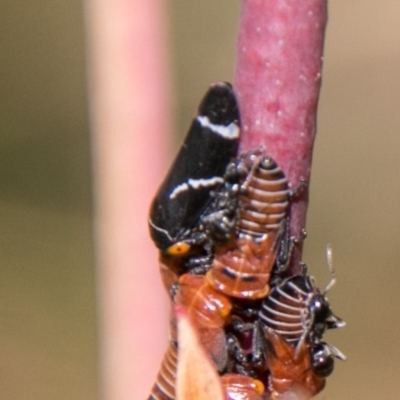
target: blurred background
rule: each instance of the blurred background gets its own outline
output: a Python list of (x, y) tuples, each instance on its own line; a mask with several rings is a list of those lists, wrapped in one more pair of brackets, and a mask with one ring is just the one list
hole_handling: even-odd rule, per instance
[(13, 400), (34, 399), (97, 399), (96, 325), (94, 294), (94, 267), (91, 234), (91, 218), (89, 136), (85, 87), (85, 72), (82, 4), (78, 1), (69, 2), (2, 0), (0, 4), (0, 245), (0, 398)]
[[(0, 350), (0, 397), (7, 400), (38, 399), (98, 399), (97, 344), (93, 253), (89, 131), (86, 94), (84, 21), (81, 1), (66, 2), (2, 0), (0, 4)], [(327, 334), (327, 339), (349, 356), (347, 363), (337, 362), (335, 371), (319, 399), (397, 399), (397, 380), (400, 373), (400, 312), (398, 308), (400, 273), (397, 263), (400, 255), (400, 167), (398, 162), (400, 150), (400, 97), (399, 2), (387, 0), (336, 0), (329, 3), (329, 21), (326, 38), (322, 93), (319, 108), (318, 133), (315, 147), (304, 259), (321, 288), (330, 280), (325, 260), (325, 244), (332, 243), (338, 283), (328, 295), (334, 311), (347, 321), (347, 328)], [(168, 3), (169, 43), (174, 101), (176, 134), (171, 158), (178, 146), (201, 96), (210, 82), (233, 79), (235, 37), (240, 2), (207, 0), (200, 1), (176, 0)]]

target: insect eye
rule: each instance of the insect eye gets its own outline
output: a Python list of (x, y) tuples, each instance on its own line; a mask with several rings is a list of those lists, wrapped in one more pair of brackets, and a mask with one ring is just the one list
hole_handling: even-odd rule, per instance
[(178, 242), (171, 246), (167, 249), (166, 254), (174, 256), (179, 256), (187, 254), (191, 248), (191, 247), (188, 243), (184, 242)]

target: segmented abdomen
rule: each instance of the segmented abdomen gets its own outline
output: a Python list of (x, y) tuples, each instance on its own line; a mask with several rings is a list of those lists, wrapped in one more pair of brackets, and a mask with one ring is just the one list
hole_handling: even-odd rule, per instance
[[(259, 237), (271, 230), (280, 230), (286, 217), (290, 199), (290, 193), (287, 180), (283, 172), (271, 157), (265, 156), (259, 161), (254, 161), (259, 164), (252, 168), (244, 185), (244, 193), (239, 197), (240, 209), (240, 213), (238, 223), (238, 230), (239, 234), (247, 234), (254, 237)], [(255, 157), (254, 153), (253, 155), (247, 155), (248, 158)]]
[(148, 400), (175, 400), (175, 386), (177, 365), (178, 351), (175, 343), (171, 341), (167, 350), (164, 356), (160, 369)]
[(269, 291), (269, 279), (275, 260), (278, 248), (279, 237), (274, 230), (256, 241), (249, 237), (238, 238), (233, 248), (224, 248), (216, 251), (212, 267), (206, 275), (207, 282), (215, 289), (229, 296), (237, 298), (258, 299), (265, 297)]
[(273, 288), (263, 302), (259, 314), (261, 321), (268, 327), (272, 329), (288, 342), (296, 345), (304, 333), (305, 328), (310, 326), (311, 321), (308, 306), (309, 300), (312, 293), (308, 277), (299, 276), (295, 276), (285, 280), (279, 285)]
[(267, 156), (262, 156), (256, 153), (247, 153), (237, 163), (239, 171), (242, 167), (249, 172), (241, 188), (242, 193), (239, 197), (239, 214), (236, 232), (237, 237), (233, 245), (217, 249), (212, 266), (206, 277), (212, 287), (230, 296), (238, 298), (257, 299), (265, 297), (269, 291), (269, 280), (280, 246), (285, 224), (290, 198), (287, 178), (271, 157)]

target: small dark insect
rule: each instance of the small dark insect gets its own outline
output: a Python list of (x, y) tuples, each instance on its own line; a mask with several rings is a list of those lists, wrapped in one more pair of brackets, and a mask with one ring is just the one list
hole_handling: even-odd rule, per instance
[(239, 112), (235, 96), (231, 84), (221, 82), (211, 85), (199, 107), (197, 116), (193, 120), (191, 126), (178, 154), (163, 183), (156, 194), (150, 209), (149, 227), (151, 236), (155, 244), (164, 255), (175, 256), (184, 256), (190, 254), (197, 247), (211, 255), (214, 242), (223, 241), (230, 237), (235, 227), (236, 203), (233, 196), (226, 195), (213, 197), (213, 192), (218, 192), (225, 184), (229, 186), (224, 177), (228, 165), (235, 156), (237, 152), (240, 130)]
[(317, 376), (326, 377), (333, 371), (334, 362), (333, 357), (344, 360), (345, 356), (336, 348), (322, 341), (325, 330), (343, 327), (345, 325), (344, 321), (334, 315), (325, 294), (336, 282), (332, 265), (332, 258), (331, 249), (328, 245), (327, 253), (328, 263), (332, 276), (331, 280), (323, 292), (316, 287), (314, 279), (304, 273), (286, 279), (280, 284), (273, 288), (263, 302), (259, 312), (259, 316), (264, 328), (270, 328), (284, 340), (295, 348), (300, 349), (304, 342), (308, 347), (312, 370)]

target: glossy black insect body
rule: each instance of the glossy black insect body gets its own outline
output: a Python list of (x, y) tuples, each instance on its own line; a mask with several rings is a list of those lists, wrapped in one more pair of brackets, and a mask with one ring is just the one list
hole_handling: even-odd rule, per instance
[[(156, 195), (151, 206), (149, 224), (151, 236), (154, 242), (163, 254), (176, 255), (183, 255), (189, 252), (192, 245), (203, 244), (215, 237), (228, 236), (229, 232), (221, 232), (217, 230), (234, 230), (234, 225), (226, 222), (227, 217), (221, 207), (225, 207), (231, 214), (236, 205), (226, 207), (225, 203), (218, 207), (210, 205), (213, 201), (217, 203), (222, 199), (215, 200), (212, 194), (226, 183), (224, 178), (226, 169), (231, 160), (236, 156), (240, 132), (239, 123), (239, 112), (235, 96), (231, 85), (226, 83), (216, 83), (210, 87), (199, 107), (198, 114), (194, 119), (178, 154), (171, 168)], [(223, 196), (226, 203), (228, 196)]]
[[(262, 304), (259, 315), (262, 324), (266, 327), (270, 328), (288, 343), (299, 348), (305, 342), (309, 349), (312, 368), (315, 374), (322, 377), (328, 376), (333, 370), (333, 357), (345, 359), (344, 355), (336, 348), (322, 341), (323, 335), (326, 329), (340, 328), (344, 325), (344, 321), (334, 315), (325, 295), (327, 288), (323, 293), (316, 287), (313, 277), (304, 275), (298, 275), (286, 279), (280, 284), (273, 288)], [(332, 286), (334, 278), (328, 286), (328, 288)]]

